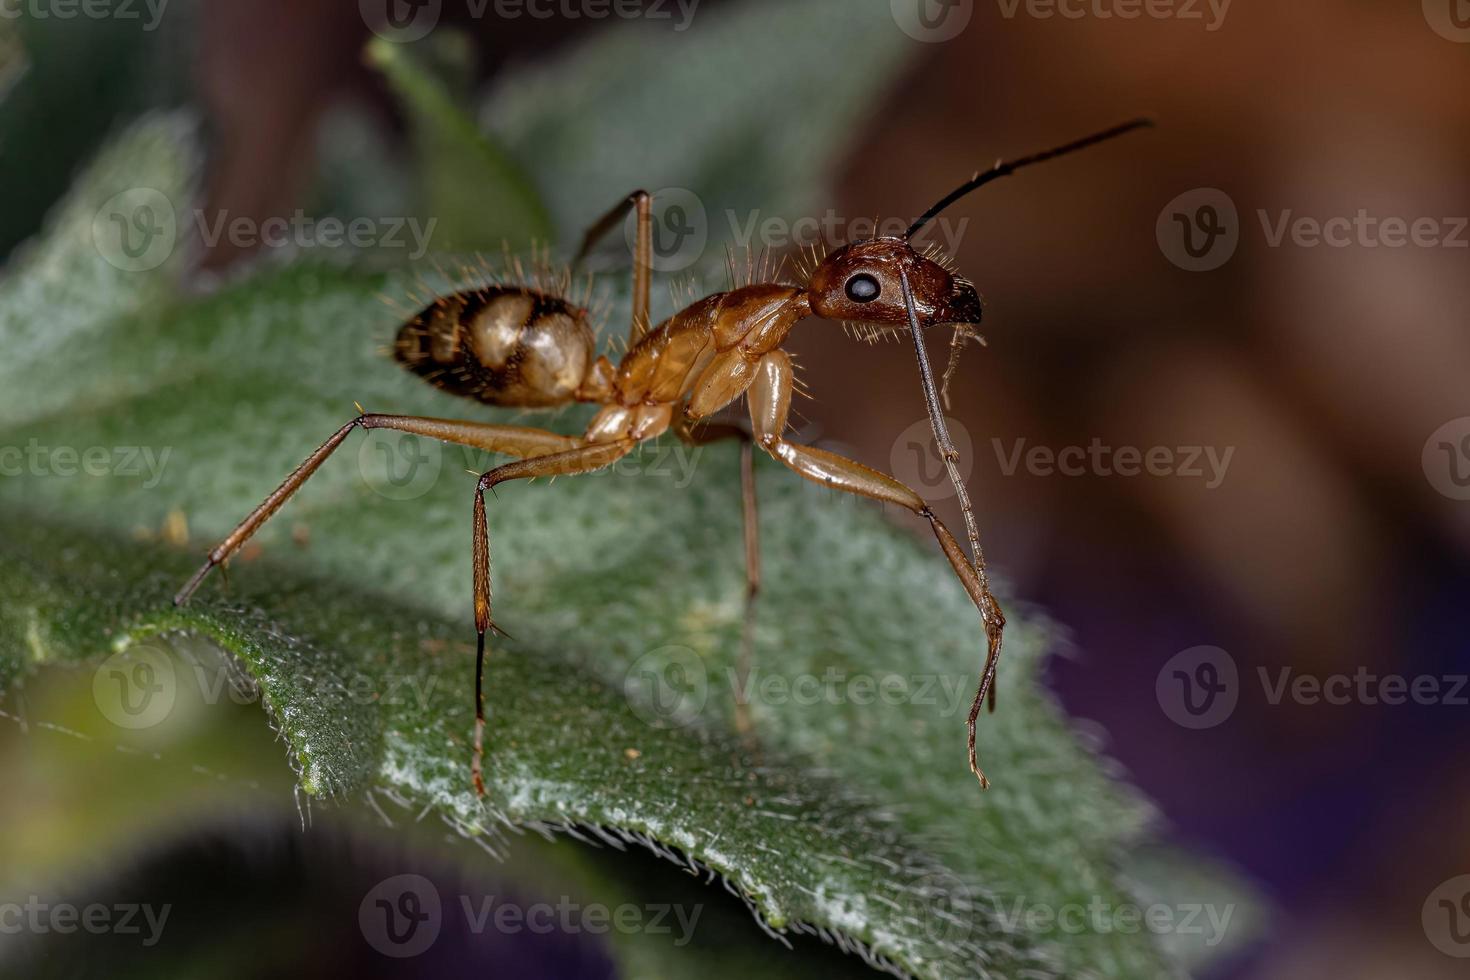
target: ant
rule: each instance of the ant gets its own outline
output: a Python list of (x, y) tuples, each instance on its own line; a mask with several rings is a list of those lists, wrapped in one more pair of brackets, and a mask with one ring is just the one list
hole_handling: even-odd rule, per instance
[[(975, 285), (909, 243), (929, 221), (973, 190), (1018, 169), (1094, 145), (1152, 123), (1140, 118), (1061, 146), (979, 171), (918, 218), (902, 237), (881, 237), (848, 244), (815, 261), (803, 284), (753, 282), (699, 299), (651, 329), (649, 321), (652, 198), (644, 190), (630, 194), (589, 229), (572, 266), (580, 265), (597, 242), (635, 211), (632, 317), (627, 351), (617, 365), (596, 352), (590, 311), (547, 289), (523, 283), (487, 285), (442, 296), (399, 328), (393, 352), (397, 362), (442, 390), (491, 405), (544, 409), (580, 402), (601, 406), (581, 436), (560, 435), (543, 429), (450, 419), (364, 413), (342, 426), (209, 553), (206, 561), (174, 598), (184, 605), (210, 571), (233, 555), (313, 474), (355, 429), (389, 429), (515, 458), (480, 475), (473, 497), (472, 563), (477, 655), (472, 780), (483, 798), (484, 660), (486, 631), (500, 632), (492, 620), (485, 492), (506, 481), (587, 473), (609, 466), (643, 443), (668, 431), (691, 446), (727, 439), (740, 439), (745, 555), (747, 582), (740, 672), (748, 669), (760, 579), (753, 446), (817, 484), (908, 509), (928, 522), (946, 558), (980, 614), (988, 652), (967, 722), (969, 766), (983, 788), (990, 786), (976, 759), (976, 721), (983, 704), (995, 709), (995, 676), (1006, 618), (991, 591), (972, 507), (957, 471), (958, 454), (948, 437), (923, 339), (924, 328), (945, 324), (955, 328), (945, 394), (959, 348), (981, 322), (982, 304)], [(973, 561), (920, 495), (895, 478), (824, 449), (792, 443), (785, 437), (794, 382), (793, 362), (781, 345), (797, 322), (814, 316), (849, 323), (872, 332), (910, 332), (934, 434), (963, 511)], [(751, 428), (709, 420), (744, 394)]]

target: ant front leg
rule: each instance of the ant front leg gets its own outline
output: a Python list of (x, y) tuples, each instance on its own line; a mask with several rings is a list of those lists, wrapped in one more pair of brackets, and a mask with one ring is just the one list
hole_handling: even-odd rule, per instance
[(590, 227), (573, 262), (574, 267), (581, 264), (594, 246), (624, 219), (630, 211), (636, 210), (637, 227), (633, 260), (634, 269), (632, 313), (628, 345), (631, 349), (650, 329), (650, 298), (652, 255), (652, 196), (642, 189), (633, 192)]
[(737, 664), (735, 698), (737, 731), (742, 735), (750, 733), (752, 727), (746, 693), (749, 675), (753, 665), (756, 606), (761, 588), (758, 507), (753, 458), (753, 436), (739, 425), (693, 423), (676, 411), (672, 428), (679, 439), (689, 445), (698, 446), (733, 438), (741, 441), (742, 515), (746, 577), (747, 583), (741, 649)]
[(987, 696), (994, 707), (994, 682), (1005, 621), (1002, 609), (954, 537), (919, 494), (896, 479), (857, 462), (822, 449), (794, 444), (784, 438), (791, 398), (793, 375), (790, 356), (779, 349), (763, 356), (747, 394), (754, 437), (768, 453), (804, 478), (831, 488), (907, 508), (927, 520), (954, 571), (980, 613), (987, 636), (988, 654), (967, 722), (969, 765), (984, 789), (990, 784), (978, 765), (976, 745), (976, 721)]
[(477, 650), (475, 702), (476, 721), (473, 745), (472, 778), (476, 793), (485, 796), (483, 777), (483, 748), (485, 721), (483, 698), (483, 679), (486, 631), (496, 629), (491, 618), (491, 593), (489, 537), (484, 494), (499, 484), (512, 480), (577, 474), (591, 472), (612, 464), (628, 454), (636, 444), (635, 439), (624, 439), (611, 442), (589, 444), (559, 452), (513, 461), (483, 473), (476, 486), (473, 509), (473, 584)]

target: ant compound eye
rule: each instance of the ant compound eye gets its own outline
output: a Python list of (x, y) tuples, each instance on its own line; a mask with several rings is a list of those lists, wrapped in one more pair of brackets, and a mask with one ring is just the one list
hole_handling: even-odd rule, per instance
[(848, 280), (845, 288), (847, 297), (852, 301), (858, 303), (868, 303), (878, 298), (881, 291), (880, 285), (875, 277), (866, 273), (859, 273)]

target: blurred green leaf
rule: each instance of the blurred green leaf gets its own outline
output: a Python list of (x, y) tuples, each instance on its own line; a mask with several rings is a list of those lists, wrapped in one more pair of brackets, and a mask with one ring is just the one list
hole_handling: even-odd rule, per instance
[[(891, 83), (918, 48), (896, 25), (886, 3), (855, 4), (847, 0), (752, 0), (696, 10), (686, 29), (646, 30), (635, 24), (613, 28), (593, 42), (503, 76), (486, 92), (482, 115), (487, 128), (532, 172), (554, 210), (565, 239), (573, 242), (589, 222), (633, 189), (685, 188), (699, 195), (706, 212), (714, 260), (723, 262), (722, 244), (732, 243), (731, 210), (737, 229), (752, 214), (791, 219), (828, 206), (834, 166), (865, 131), (880, 126)], [(923, 208), (933, 194), (918, 193), (914, 208)]]
[(38, 231), (48, 209), (59, 199), (79, 168), (120, 124), (152, 108), (183, 105), (197, 19), (197, 0), (169, 0), (163, 5), (140, 3), (118, 6), (120, 17), (57, 16), (46, 6), (20, 5), (0, 19), (0, 262), (21, 242)]
[(458, 35), (440, 32), (415, 47), (378, 38), (367, 45), (368, 62), (383, 72), (407, 110), (423, 185), (422, 217), (435, 221), (433, 245), (439, 251), (498, 251), (504, 243), (519, 249), (534, 242), (547, 243), (553, 238), (548, 216), (525, 172), (480, 131), (456, 104), (450, 91), (423, 60), (422, 45), (435, 44), (442, 48), (455, 43)]

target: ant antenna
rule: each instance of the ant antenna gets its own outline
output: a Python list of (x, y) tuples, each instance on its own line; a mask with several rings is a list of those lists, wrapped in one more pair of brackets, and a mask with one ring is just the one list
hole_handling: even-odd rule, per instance
[(934, 205), (912, 224), (904, 235), (904, 240), (911, 240), (927, 223), (952, 204), (988, 182), (1009, 175), (1022, 168), (1074, 152), (1114, 138), (1140, 128), (1152, 127), (1153, 121), (1149, 118), (1138, 118), (1092, 135), (1052, 149), (1022, 157), (1010, 162), (999, 161), (989, 170), (977, 173), (968, 181), (957, 188)]

